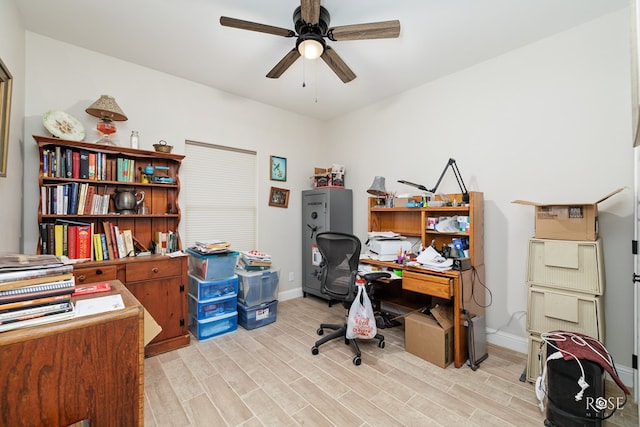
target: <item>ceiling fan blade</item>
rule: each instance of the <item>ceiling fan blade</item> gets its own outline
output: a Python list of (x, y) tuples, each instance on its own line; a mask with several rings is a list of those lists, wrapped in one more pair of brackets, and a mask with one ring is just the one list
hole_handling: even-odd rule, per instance
[(291, 30), (279, 27), (272, 26), (228, 17), (222, 16), (220, 18), (220, 24), (223, 26), (231, 27), (245, 30), (254, 31), (285, 37), (294, 37), (296, 33)]
[(266, 77), (271, 78), (278, 78), (297, 60), (300, 56), (299, 52), (295, 48), (290, 51), (274, 66), (272, 70), (270, 70)]
[(371, 39), (390, 38), (398, 38), (400, 31), (400, 24), (399, 20), (390, 20), (392, 21), (387, 21), (359, 24), (341, 26), (329, 29), (327, 36), (330, 39), (334, 41)]
[(357, 77), (354, 73), (331, 47), (327, 46), (326, 47), (321, 57), (324, 61), (335, 73), (345, 84), (351, 81)]
[(319, 23), (320, 13), (320, 0), (301, 0), (301, 17), (306, 23), (314, 25)]

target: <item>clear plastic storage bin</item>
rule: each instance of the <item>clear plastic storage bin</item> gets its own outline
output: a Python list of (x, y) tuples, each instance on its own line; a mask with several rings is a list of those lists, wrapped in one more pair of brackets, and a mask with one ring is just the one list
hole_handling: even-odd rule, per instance
[(196, 299), (193, 295), (189, 294), (189, 315), (195, 317), (199, 320), (203, 320), (228, 314), (236, 311), (237, 301), (236, 296), (222, 297), (212, 299), (203, 301)]
[(204, 320), (199, 320), (192, 316), (190, 319), (189, 329), (191, 333), (196, 339), (200, 341), (226, 334), (237, 330), (238, 320), (238, 315), (237, 311), (222, 316)]
[(239, 325), (246, 329), (253, 329), (261, 327), (271, 323), (275, 322), (277, 314), (277, 306), (278, 300), (265, 303), (249, 307), (239, 302), (237, 306), (238, 310), (238, 321)]
[(238, 277), (234, 275), (228, 278), (219, 280), (207, 281), (200, 279), (189, 273), (188, 290), (189, 294), (193, 296), (198, 300), (202, 301), (225, 296), (235, 296), (238, 292)]
[(234, 252), (206, 255), (200, 254), (187, 248), (186, 251), (189, 255), (189, 273), (203, 280), (217, 280), (227, 278), (233, 276), (235, 267), (239, 253)]
[(238, 287), (238, 302), (242, 303), (249, 307), (255, 306), (262, 303), (274, 301), (278, 298), (279, 269), (270, 269), (267, 270), (251, 272), (239, 270), (235, 270), (239, 280)]

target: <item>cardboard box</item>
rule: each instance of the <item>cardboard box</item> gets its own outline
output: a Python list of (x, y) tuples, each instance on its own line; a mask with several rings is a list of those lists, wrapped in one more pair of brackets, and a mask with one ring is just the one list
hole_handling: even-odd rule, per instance
[(511, 203), (515, 203), (534, 206), (535, 210), (535, 237), (545, 239), (568, 240), (595, 241), (598, 237), (598, 204), (604, 201), (623, 190), (623, 187), (612, 192), (592, 203), (543, 204), (539, 203), (521, 200), (516, 200)]
[[(435, 318), (419, 313), (411, 313), (405, 319), (405, 347), (406, 351), (422, 358), (440, 367), (445, 368), (453, 362), (454, 350), (454, 334), (452, 321), (445, 322), (444, 328)], [(450, 318), (452, 319), (452, 312)], [(447, 309), (448, 312), (452, 311)]]
[(344, 166), (335, 165), (334, 167), (330, 168), (314, 168), (314, 173), (313, 180), (314, 188), (332, 187), (333, 188), (344, 188)]

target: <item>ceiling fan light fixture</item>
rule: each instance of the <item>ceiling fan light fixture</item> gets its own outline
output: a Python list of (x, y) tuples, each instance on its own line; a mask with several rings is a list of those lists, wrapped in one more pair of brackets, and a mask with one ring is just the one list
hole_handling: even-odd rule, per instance
[(311, 59), (311, 60), (319, 58), (324, 52), (325, 45), (324, 41), (321, 37), (318, 39), (314, 37), (303, 38), (301, 37), (297, 45), (297, 49), (301, 56), (307, 59)]

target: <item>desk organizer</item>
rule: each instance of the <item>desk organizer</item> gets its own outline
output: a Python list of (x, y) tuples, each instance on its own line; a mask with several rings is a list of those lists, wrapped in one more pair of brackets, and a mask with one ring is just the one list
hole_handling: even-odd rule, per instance
[(235, 331), (237, 330), (238, 320), (238, 314), (236, 310), (235, 312), (204, 320), (199, 320), (192, 316), (190, 318), (189, 329), (192, 335), (200, 341), (212, 338)]
[(188, 292), (198, 300), (202, 301), (220, 297), (237, 295), (238, 291), (238, 276), (234, 275), (224, 279), (207, 281), (200, 279), (189, 273), (188, 286)]
[(264, 303), (254, 306), (247, 306), (241, 303), (237, 303), (238, 315), (238, 321), (239, 325), (248, 330), (258, 328), (274, 322), (276, 321), (277, 311), (277, 300), (266, 303)]
[(276, 300), (278, 295), (279, 269), (271, 269), (267, 270), (250, 272), (239, 270), (235, 270), (239, 280), (238, 287), (238, 302), (242, 303), (249, 307), (255, 306), (259, 304)]
[(186, 251), (189, 255), (189, 273), (200, 279), (209, 281), (214, 280), (219, 280), (233, 276), (235, 267), (239, 254), (238, 252), (232, 252), (207, 255), (200, 254), (187, 248)]

